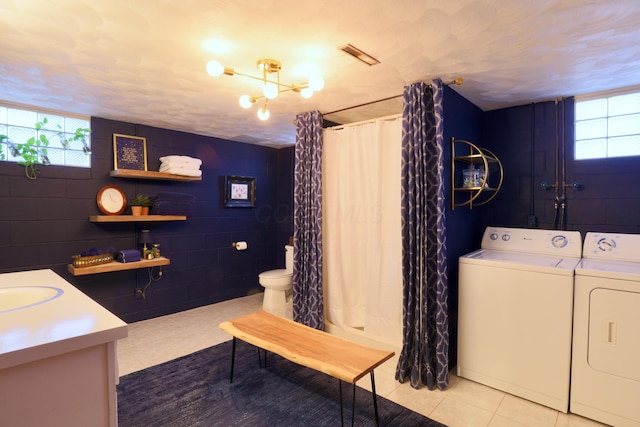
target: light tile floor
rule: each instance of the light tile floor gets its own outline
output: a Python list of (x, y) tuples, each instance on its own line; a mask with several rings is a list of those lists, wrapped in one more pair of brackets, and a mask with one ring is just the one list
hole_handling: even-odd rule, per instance
[[(431, 391), (425, 388), (415, 390), (408, 383), (400, 384), (394, 378), (399, 349), (393, 349), (397, 355), (375, 370), (376, 390), (379, 395), (449, 426), (508, 427), (528, 426), (535, 427), (596, 427), (602, 424), (571, 414), (565, 414), (477, 383), (452, 375), (449, 387), (443, 391)], [(124, 375), (230, 340), (230, 336), (218, 328), (218, 323), (262, 309), (262, 296), (262, 293), (223, 302), (157, 318), (129, 324), (129, 337), (118, 341), (118, 359), (120, 375)], [(370, 379), (366, 375), (357, 385), (370, 390)], [(291, 318), (290, 307), (277, 314)]]

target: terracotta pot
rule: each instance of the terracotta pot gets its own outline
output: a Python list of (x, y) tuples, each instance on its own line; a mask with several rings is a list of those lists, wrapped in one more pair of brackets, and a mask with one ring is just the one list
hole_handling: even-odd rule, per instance
[(142, 206), (131, 206), (131, 209), (132, 215), (137, 216), (141, 215), (142, 213)]
[(141, 215), (148, 215), (149, 213), (150, 207), (148, 206), (143, 206), (141, 210)]

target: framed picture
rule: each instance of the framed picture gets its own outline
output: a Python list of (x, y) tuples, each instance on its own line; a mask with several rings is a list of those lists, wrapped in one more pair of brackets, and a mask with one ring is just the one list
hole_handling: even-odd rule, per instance
[(228, 175), (225, 178), (224, 188), (225, 200), (225, 207), (255, 207), (255, 178), (251, 177), (234, 176)]
[(142, 137), (132, 136), (120, 134), (113, 134), (114, 162), (114, 170), (123, 169), (138, 170), (147, 171), (147, 161), (146, 138)]

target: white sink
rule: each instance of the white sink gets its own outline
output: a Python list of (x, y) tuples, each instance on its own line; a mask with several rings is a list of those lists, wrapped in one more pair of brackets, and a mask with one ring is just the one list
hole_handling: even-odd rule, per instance
[(51, 301), (62, 295), (64, 291), (58, 287), (38, 286), (21, 286), (19, 287), (14, 287), (0, 288), (0, 314), (11, 311), (23, 309)]

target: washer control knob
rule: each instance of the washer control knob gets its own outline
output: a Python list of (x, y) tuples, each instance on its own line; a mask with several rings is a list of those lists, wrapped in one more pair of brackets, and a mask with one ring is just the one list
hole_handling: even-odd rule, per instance
[(563, 248), (567, 246), (569, 242), (567, 237), (563, 235), (557, 235), (553, 237), (551, 241), (553, 246), (557, 248)]
[(506, 242), (510, 240), (510, 235), (508, 234), (503, 234), (502, 236), (502, 240)]
[(497, 240), (498, 238), (498, 234), (496, 233), (491, 233), (490, 235), (490, 239), (493, 240)]

